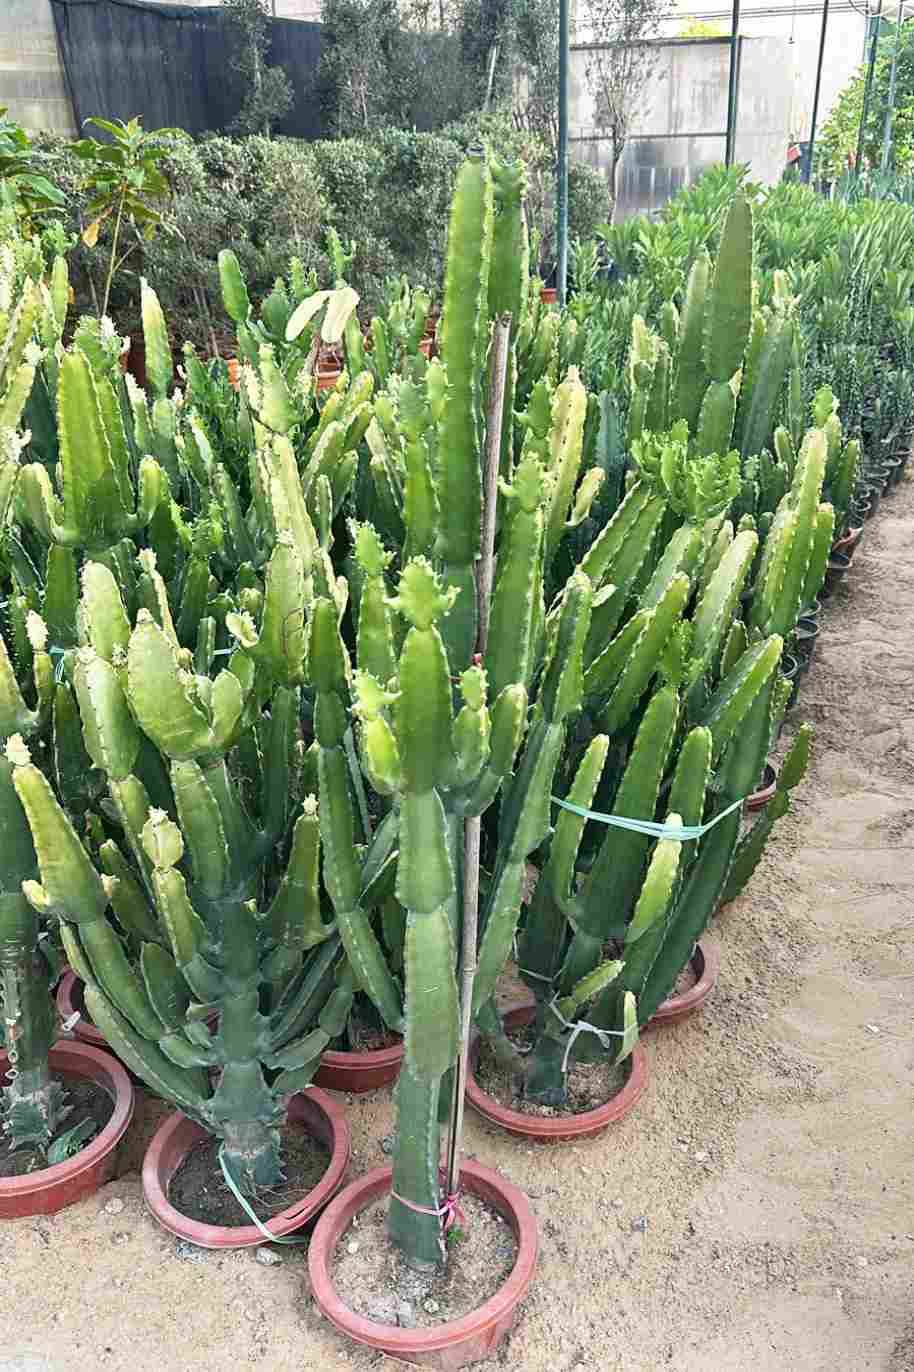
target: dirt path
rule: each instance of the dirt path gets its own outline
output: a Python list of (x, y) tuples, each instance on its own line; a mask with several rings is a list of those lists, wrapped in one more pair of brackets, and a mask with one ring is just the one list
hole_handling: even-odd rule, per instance
[[(531, 1297), (501, 1361), (484, 1364), (545, 1372), (867, 1372), (914, 1372), (914, 1120), (912, 1116), (914, 947), (914, 484), (890, 496), (869, 526), (846, 591), (829, 603), (818, 656), (795, 712), (816, 724), (817, 738), (812, 772), (748, 892), (718, 918), (716, 932), (724, 954), (722, 981), (702, 1016), (649, 1039), (653, 1081), (635, 1115), (602, 1139), (571, 1148), (527, 1149), (469, 1119), (468, 1148), (520, 1184), (531, 1196), (541, 1227), (541, 1262)], [(278, 1266), (262, 1266), (251, 1253), (221, 1255), (181, 1249), (144, 1214), (136, 1172), (128, 1172), (95, 1199), (55, 1217), (0, 1225), (0, 1372), (67, 1372), (79, 1365), (116, 1372), (214, 1372), (259, 1364), (276, 1372), (395, 1366), (346, 1344), (322, 1323), (311, 1303), (302, 1253), (286, 1249)], [(392, 1129), (388, 1095), (379, 1093), (348, 1106), (355, 1137), (354, 1174), (383, 1161), (381, 1141)]]

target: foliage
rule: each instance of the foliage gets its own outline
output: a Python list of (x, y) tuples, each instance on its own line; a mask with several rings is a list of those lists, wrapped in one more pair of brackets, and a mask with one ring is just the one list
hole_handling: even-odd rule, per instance
[(13, 209), (21, 219), (27, 222), (50, 211), (61, 209), (66, 204), (64, 194), (52, 181), (42, 174), (28, 135), (20, 125), (5, 118), (7, 108), (0, 106), (0, 204)]
[[(139, 116), (127, 122), (107, 120), (95, 117), (86, 121), (109, 136), (105, 142), (92, 138), (82, 138), (73, 145), (73, 151), (83, 164), (85, 171), (85, 188), (89, 195), (87, 210), (91, 220), (82, 231), (83, 244), (91, 249), (96, 246), (102, 225), (110, 219), (113, 225), (108, 266), (100, 308), (103, 316), (107, 313), (113, 279), (140, 242), (151, 240), (163, 219), (156, 202), (169, 194), (169, 185), (160, 165), (174, 139), (184, 136), (177, 129), (144, 131)], [(121, 232), (129, 226), (136, 237), (118, 257)]]
[(281, 66), (269, 64), (267, 60), (271, 45), (268, 0), (220, 0), (236, 32), (237, 50), (230, 63), (246, 89), (242, 105), (231, 127), (231, 132), (241, 135), (261, 134), (267, 137), (292, 107), (293, 101), (292, 83)]
[[(897, 44), (898, 52), (892, 134), (892, 157), (894, 168), (900, 172), (914, 169), (914, 27), (909, 23), (903, 24), (899, 36), (897, 25), (885, 23), (880, 27), (876, 59), (864, 133), (863, 152), (866, 168), (881, 166), (885, 115), (888, 102), (891, 65)], [(862, 115), (866, 68), (865, 63), (840, 94), (817, 140), (816, 147), (817, 174), (836, 179), (851, 165), (857, 151), (859, 127)]]
[(588, 53), (587, 78), (594, 103), (594, 119), (596, 128), (605, 132), (610, 139), (610, 159), (609, 182), (614, 195), (618, 169), (633, 122), (642, 107), (644, 92), (658, 61), (658, 51), (651, 43), (667, 10), (660, 0), (587, 0), (584, 16), (592, 34), (593, 46)]

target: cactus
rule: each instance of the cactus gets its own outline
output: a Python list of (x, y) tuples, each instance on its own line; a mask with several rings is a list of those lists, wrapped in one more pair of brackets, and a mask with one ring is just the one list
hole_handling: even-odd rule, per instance
[[(74, 826), (23, 745), (9, 749), (13, 786), (28, 820), (40, 879), (25, 881), (25, 893), (36, 912), (58, 917), (70, 963), (86, 983), (86, 1006), (108, 1040), (135, 1072), (224, 1141), (226, 1163), (249, 1194), (281, 1177), (277, 1130), (286, 1097), (310, 1081), (323, 1048), (340, 1033), (354, 991), (334, 924), (322, 918), (319, 897), (319, 820), (314, 796), (298, 797), (298, 737), (303, 636), (273, 631), (293, 596), (301, 613), (302, 588), (292, 547), (279, 543), (270, 558), (261, 631), (249, 648), (238, 648), (214, 679), (194, 671), (190, 652), (178, 647), (164, 600), (159, 623), (149, 609), (139, 609), (133, 629), (111, 571), (95, 562), (84, 566), (80, 618), (88, 641), (75, 658), (74, 681), (82, 729), (93, 764), (104, 774), (113, 823), (96, 855)], [(258, 758), (257, 772), (242, 779), (226, 758), (232, 749)], [(144, 569), (153, 592), (166, 595), (152, 561)], [(217, 1009), (219, 1029), (211, 1033), (202, 1016)], [(149, 800), (156, 777), (167, 808)]]

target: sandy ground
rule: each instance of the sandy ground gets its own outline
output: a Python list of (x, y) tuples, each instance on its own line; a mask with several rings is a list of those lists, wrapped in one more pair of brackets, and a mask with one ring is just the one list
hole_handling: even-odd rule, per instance
[[(542, 1255), (532, 1291), (508, 1345), (484, 1370), (504, 1366), (536, 1372), (832, 1372), (914, 1372), (914, 1218), (911, 1013), (914, 1002), (914, 562), (914, 484), (893, 493), (870, 523), (846, 590), (829, 603), (818, 655), (796, 711), (818, 729), (813, 769), (748, 891), (716, 920), (724, 970), (714, 996), (699, 1018), (649, 1037), (652, 1081), (635, 1114), (603, 1138), (576, 1147), (528, 1148), (468, 1119), (467, 1148), (527, 1190), (539, 1219)], [(123, 1175), (96, 1198), (52, 1218), (5, 1223), (0, 1230), (0, 1372), (67, 1372), (76, 1366), (126, 1372), (221, 1372), (232, 1366), (262, 1366), (276, 1372), (396, 1366), (347, 1344), (325, 1325), (312, 1305), (302, 1249), (284, 1249), (280, 1265), (262, 1266), (250, 1252), (225, 1256), (180, 1248), (145, 1215), (135, 1168), (143, 1148), (138, 1124)], [(347, 1104), (354, 1135), (353, 1175), (384, 1160), (380, 1142), (392, 1130), (389, 1095), (381, 1092)]]

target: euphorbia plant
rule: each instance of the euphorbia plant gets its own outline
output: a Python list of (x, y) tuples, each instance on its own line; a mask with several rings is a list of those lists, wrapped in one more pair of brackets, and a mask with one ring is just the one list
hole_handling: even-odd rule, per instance
[[(77, 653), (73, 674), (86, 746), (107, 784), (106, 817), (95, 827), (96, 844), (83, 842), (22, 744), (10, 749), (13, 784), (29, 819), (41, 881), (25, 883), (34, 909), (59, 918), (70, 963), (86, 984), (86, 1007), (108, 1040), (137, 1074), (224, 1140), (226, 1164), (247, 1193), (281, 1178), (277, 1130), (285, 1097), (310, 1081), (323, 1048), (340, 1029), (338, 1007), (348, 996), (345, 967), (335, 991), (338, 939), (321, 918), (318, 889), (319, 839), (315, 800), (299, 794), (298, 700), (304, 656), (304, 571), (293, 547), (280, 542), (271, 558), (259, 634), (211, 679), (211, 641), (203, 628), (196, 655), (178, 645), (163, 586), (147, 553), (146, 572), (158, 594), (161, 622), (141, 608), (132, 628), (111, 570), (92, 561), (83, 568), (80, 620), (87, 642)], [(216, 1032), (205, 1021), (218, 1012)]]

